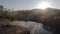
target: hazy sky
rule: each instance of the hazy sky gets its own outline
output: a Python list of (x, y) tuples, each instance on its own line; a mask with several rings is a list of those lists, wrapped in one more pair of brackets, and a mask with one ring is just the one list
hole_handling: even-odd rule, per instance
[(3, 5), (4, 7), (9, 9), (10, 7), (10, 9), (13, 8), (15, 10), (23, 10), (28, 9), (32, 9), (36, 8), (38, 4), (40, 4), (41, 1), (43, 1), (51, 3), (51, 6), (56, 8), (60, 8), (60, 0), (0, 0), (0, 5)]

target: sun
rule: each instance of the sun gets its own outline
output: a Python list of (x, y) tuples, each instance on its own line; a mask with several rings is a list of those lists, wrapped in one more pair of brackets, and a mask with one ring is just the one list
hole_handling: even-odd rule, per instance
[(51, 7), (50, 3), (46, 2), (41, 2), (38, 6), (38, 8), (43, 9), (45, 9)]

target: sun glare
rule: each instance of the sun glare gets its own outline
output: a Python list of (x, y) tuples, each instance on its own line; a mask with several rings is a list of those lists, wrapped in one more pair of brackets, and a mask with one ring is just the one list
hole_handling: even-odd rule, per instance
[(38, 8), (43, 9), (45, 9), (51, 7), (50, 3), (46, 2), (41, 2), (38, 6)]

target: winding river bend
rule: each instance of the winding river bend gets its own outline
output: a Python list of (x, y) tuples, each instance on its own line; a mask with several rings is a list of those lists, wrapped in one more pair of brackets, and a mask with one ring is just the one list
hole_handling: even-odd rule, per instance
[(52, 34), (52, 32), (50, 31), (48, 31), (42, 27), (45, 26), (43, 24), (30, 21), (14, 21), (15, 25), (20, 26), (27, 28), (30, 33), (31, 34)]

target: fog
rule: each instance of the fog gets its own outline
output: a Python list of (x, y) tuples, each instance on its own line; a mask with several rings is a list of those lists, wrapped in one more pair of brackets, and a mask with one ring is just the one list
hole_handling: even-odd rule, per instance
[(15, 25), (20, 26), (27, 28), (30, 33), (31, 34), (52, 34), (52, 32), (50, 31), (46, 31), (48, 30), (44, 29), (44, 25), (43, 24), (30, 21), (14, 21)]

